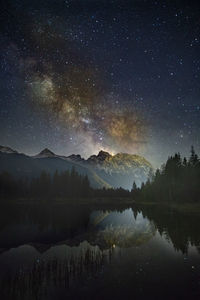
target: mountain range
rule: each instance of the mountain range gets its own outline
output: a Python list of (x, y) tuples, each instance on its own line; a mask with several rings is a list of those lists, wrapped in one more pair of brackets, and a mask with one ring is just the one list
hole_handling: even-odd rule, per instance
[(141, 183), (146, 181), (149, 175), (153, 170), (152, 165), (143, 157), (135, 154), (119, 153), (115, 155), (112, 155), (105, 151), (101, 151), (96, 155), (92, 155), (87, 160), (78, 155), (73, 154), (69, 156), (58, 155), (46, 148), (38, 154), (34, 156), (29, 156), (25, 154), (16, 152), (17, 151), (5, 146), (0, 146), (0, 172), (7, 171), (16, 177), (37, 177), (44, 170), (52, 175), (55, 171), (61, 172), (66, 170), (70, 170), (74, 167), (79, 174), (88, 176), (91, 186), (95, 188), (110, 187), (117, 188), (122, 187), (126, 189), (131, 189), (134, 180), (137, 185), (141, 185)]

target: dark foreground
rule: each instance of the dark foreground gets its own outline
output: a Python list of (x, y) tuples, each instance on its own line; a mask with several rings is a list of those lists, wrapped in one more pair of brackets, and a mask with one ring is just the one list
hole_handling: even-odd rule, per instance
[(100, 299), (200, 299), (200, 213), (186, 209), (178, 210), (174, 207), (154, 205), (135, 205), (131, 207), (120, 204), (116, 206), (110, 205), (61, 205), (27, 205), (19, 204), (0, 207), (0, 299)]

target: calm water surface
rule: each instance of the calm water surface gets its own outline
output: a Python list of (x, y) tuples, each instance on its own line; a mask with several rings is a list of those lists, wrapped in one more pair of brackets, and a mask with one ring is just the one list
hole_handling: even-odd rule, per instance
[(0, 213), (0, 283), (1, 299), (112, 299), (200, 299), (200, 217), (196, 215), (180, 214), (171, 209), (155, 207), (137, 207), (127, 208), (72, 206), (58, 205), (49, 207), (34, 205), (29, 206), (19, 205), (13, 208), (7, 207), (2, 207)]

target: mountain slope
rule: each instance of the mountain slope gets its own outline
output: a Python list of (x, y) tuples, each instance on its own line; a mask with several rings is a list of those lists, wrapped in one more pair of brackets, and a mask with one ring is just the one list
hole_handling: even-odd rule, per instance
[(100, 151), (98, 155), (94, 155), (90, 156), (87, 160), (82, 159), (81, 157), (77, 155), (75, 156), (73, 155), (68, 158), (75, 161), (79, 161), (80, 164), (85, 165), (94, 170), (97, 175), (103, 179), (110, 185), (116, 188), (121, 187), (128, 189), (131, 189), (134, 180), (137, 185), (141, 185), (141, 183), (146, 181), (150, 173), (152, 173), (153, 169), (152, 165), (142, 156), (124, 153), (119, 153), (113, 156), (108, 153), (104, 151)]
[(5, 146), (0, 146), (0, 152), (5, 153), (17, 153), (17, 151), (12, 149), (12, 148)]
[(57, 169), (59, 173), (60, 172), (70, 170), (74, 167), (80, 175), (87, 175), (92, 186), (95, 188), (109, 187), (110, 186), (93, 171), (88, 168), (58, 157), (54, 157), (34, 158), (21, 154), (16, 153), (10, 154), (0, 152), (0, 172), (7, 171), (13, 175), (18, 178), (21, 177), (38, 177), (43, 170), (53, 175)]
[(134, 180), (137, 185), (141, 185), (141, 183), (146, 181), (153, 169), (150, 163), (145, 158), (138, 155), (119, 153), (113, 156), (107, 152), (101, 150), (98, 155), (92, 155), (86, 160), (79, 155), (75, 155), (73, 154), (67, 157), (58, 155), (46, 148), (38, 154), (32, 157), (28, 156), (24, 154), (20, 154), (16, 151), (8, 147), (0, 146), (0, 172), (7, 171), (18, 177), (37, 177), (44, 170), (52, 175), (57, 170), (59, 172), (72, 169), (74, 167), (80, 175), (87, 175), (92, 187), (96, 188), (109, 187), (131, 189)]

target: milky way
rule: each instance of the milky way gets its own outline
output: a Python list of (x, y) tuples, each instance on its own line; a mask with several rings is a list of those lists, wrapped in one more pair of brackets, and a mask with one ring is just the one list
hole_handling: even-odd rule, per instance
[[(27, 96), (35, 108), (46, 112), (46, 117), (53, 115), (55, 121), (58, 125), (70, 130), (77, 136), (82, 136), (83, 141), (85, 148), (90, 142), (90, 147), (102, 149), (106, 149), (111, 152), (124, 151), (134, 152), (144, 146), (146, 135), (146, 127), (144, 121), (134, 107), (127, 108), (125, 105), (119, 107), (113, 104), (115, 97), (114, 95), (111, 100), (106, 94), (106, 85), (102, 79), (103, 73), (98, 72), (93, 65), (88, 65), (81, 56), (72, 47), (70, 43), (57, 33), (51, 30), (51, 26), (47, 28), (37, 24), (33, 31), (32, 36), (30, 36), (31, 44), (34, 50), (29, 57), (20, 58), (20, 71), (26, 80)], [(70, 56), (70, 63), (67, 61)]]
[(181, 151), (183, 155), (188, 155), (191, 144), (199, 152), (200, 105), (199, 101), (200, 47), (199, 5), (197, 1), (173, 3), (172, 1), (102, 0), (86, 1), (82, 0), (52, 1), (7, 0), (2, 2), (2, 11), (0, 17), (0, 109), (1, 130), (0, 135), (0, 143), (33, 155), (46, 147), (58, 153), (68, 155), (72, 153), (79, 153), (86, 157), (103, 149), (113, 153), (120, 152), (138, 153), (144, 156), (157, 166), (165, 161), (174, 151)]

